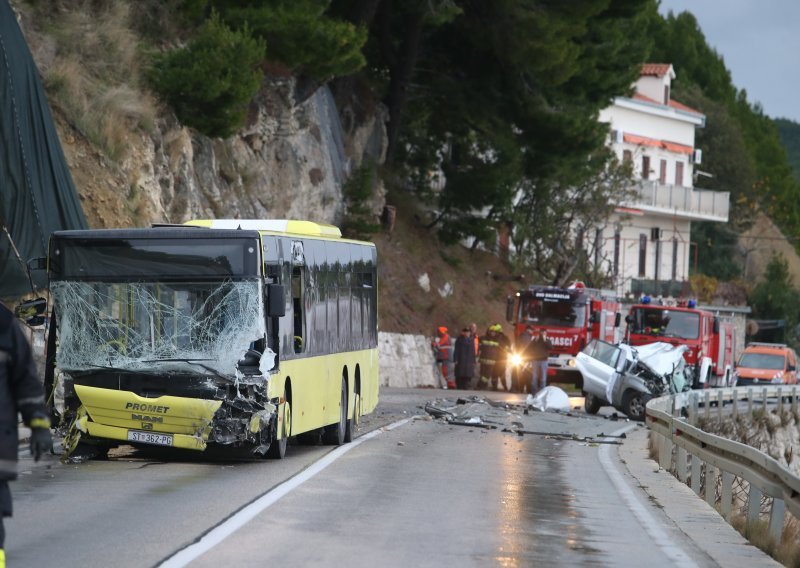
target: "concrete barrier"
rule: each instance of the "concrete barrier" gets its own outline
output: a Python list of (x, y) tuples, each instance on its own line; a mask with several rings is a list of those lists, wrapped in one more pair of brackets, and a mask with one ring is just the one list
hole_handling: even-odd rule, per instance
[(430, 344), (430, 338), (420, 335), (380, 332), (378, 336), (379, 356), (379, 369), (381, 385), (392, 387), (437, 387), (437, 379), (434, 370), (434, 357)]

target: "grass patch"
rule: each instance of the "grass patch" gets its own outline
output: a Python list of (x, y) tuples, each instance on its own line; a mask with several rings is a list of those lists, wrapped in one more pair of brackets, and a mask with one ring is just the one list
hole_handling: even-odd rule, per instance
[(440, 250), (439, 254), (443, 261), (449, 265), (455, 267), (460, 267), (463, 263), (462, 259), (452, 255), (447, 254), (444, 250)]
[(769, 533), (769, 523), (763, 519), (752, 522), (748, 522), (745, 514), (734, 515), (731, 520), (731, 525), (752, 544), (783, 565), (790, 567), (800, 567), (800, 521), (787, 512), (785, 516), (784, 527), (781, 536), (780, 541), (776, 541)]
[(141, 87), (141, 59), (138, 36), (132, 31), (129, 3), (119, 0), (103, 2), (79, 1), (61, 5), (56, 11), (47, 3), (31, 3), (35, 25), (46, 30), (55, 45), (55, 56), (49, 66), (43, 70), (44, 85), (51, 105), (60, 110), (66, 120), (114, 161), (124, 159), (129, 142), (130, 131), (140, 129), (150, 132), (154, 129), (158, 108), (154, 98)]

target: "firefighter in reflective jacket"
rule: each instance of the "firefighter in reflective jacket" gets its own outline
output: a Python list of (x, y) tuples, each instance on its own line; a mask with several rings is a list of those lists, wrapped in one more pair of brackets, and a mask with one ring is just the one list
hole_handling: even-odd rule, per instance
[(479, 338), (479, 349), (480, 379), (478, 385), (478, 389), (490, 389), (492, 385), (492, 380), (495, 374), (497, 363), (500, 359), (500, 346), (498, 332), (499, 325), (492, 325), (487, 330), (486, 334)]
[(12, 515), (12, 503), (8, 482), (17, 478), (18, 422), (18, 413), (22, 415), (23, 422), (31, 429), (30, 448), (32, 455), (37, 462), (44, 452), (52, 448), (49, 417), (44, 401), (42, 384), (38, 377), (28, 342), (15, 320), (13, 313), (0, 303), (0, 568), (5, 568), (4, 538), (5, 534), (1, 519)]
[(442, 326), (437, 329), (437, 336), (432, 342), (435, 358), (437, 365), (445, 382), (444, 388), (456, 388), (453, 361), (453, 346), (447, 327)]

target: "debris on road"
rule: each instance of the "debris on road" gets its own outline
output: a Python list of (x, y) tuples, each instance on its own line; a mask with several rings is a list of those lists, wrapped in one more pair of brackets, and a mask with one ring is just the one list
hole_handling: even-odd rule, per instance
[(438, 399), (427, 401), (423, 407), (428, 420), (435, 420), (453, 426), (463, 426), (479, 429), (484, 432), (492, 430), (515, 434), (520, 437), (527, 435), (543, 437), (560, 441), (573, 441), (591, 445), (607, 444), (622, 445), (620, 440), (626, 438), (626, 434), (608, 435), (602, 432), (596, 435), (580, 436), (567, 432), (551, 432), (526, 429), (526, 422), (530, 425), (529, 410), (560, 413), (572, 417), (569, 397), (562, 389), (555, 387), (547, 387), (534, 396), (528, 396), (524, 402), (512, 403), (476, 396), (458, 398), (454, 401), (450, 399)]

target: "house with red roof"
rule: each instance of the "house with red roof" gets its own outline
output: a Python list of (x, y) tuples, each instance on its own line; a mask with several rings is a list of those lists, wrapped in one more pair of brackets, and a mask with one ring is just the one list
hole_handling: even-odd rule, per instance
[(630, 196), (617, 204), (614, 214), (606, 225), (597, 229), (594, 240), (594, 262), (602, 271), (612, 275), (617, 293), (636, 297), (643, 294), (670, 296), (688, 295), (689, 270), (695, 261), (696, 248), (690, 240), (691, 223), (699, 221), (728, 222), (729, 193), (701, 189), (694, 186), (696, 175), (709, 175), (697, 168), (702, 162), (702, 149), (695, 146), (695, 130), (705, 126), (706, 117), (700, 112), (672, 99), (670, 91), (675, 72), (671, 64), (648, 63), (643, 65), (632, 96), (617, 96), (611, 105), (600, 113), (599, 120), (610, 125), (610, 146), (620, 160), (631, 164), (635, 180)]

